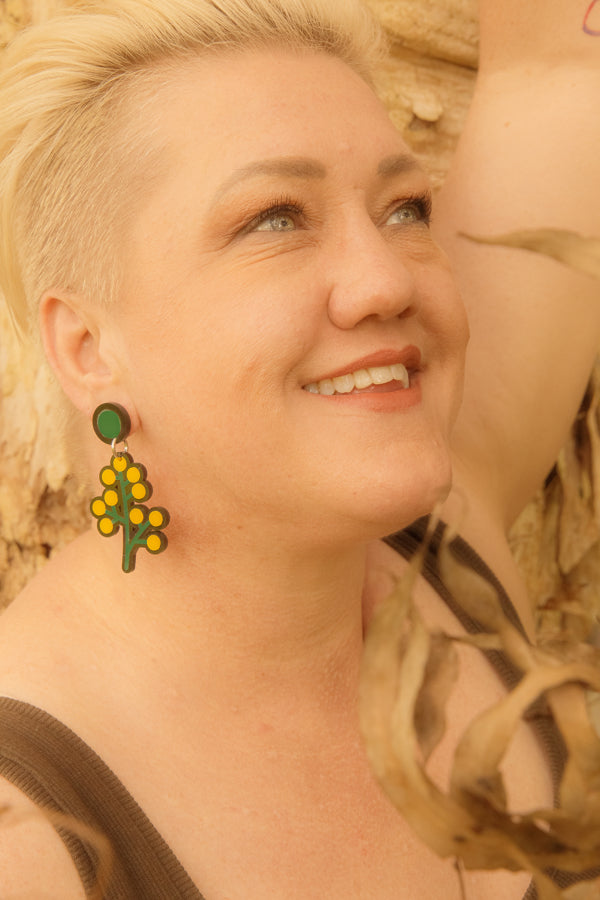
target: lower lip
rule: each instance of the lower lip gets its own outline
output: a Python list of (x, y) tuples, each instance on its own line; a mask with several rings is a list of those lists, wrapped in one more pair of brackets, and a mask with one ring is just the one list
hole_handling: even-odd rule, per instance
[(308, 393), (310, 397), (324, 401), (334, 402), (338, 405), (342, 404), (353, 409), (367, 409), (379, 412), (394, 412), (409, 409), (418, 405), (421, 401), (421, 388), (418, 374), (413, 374), (411, 378), (411, 383), (408, 388), (404, 388), (397, 382), (392, 382), (382, 385), (374, 385), (369, 388), (344, 394), (325, 395)]

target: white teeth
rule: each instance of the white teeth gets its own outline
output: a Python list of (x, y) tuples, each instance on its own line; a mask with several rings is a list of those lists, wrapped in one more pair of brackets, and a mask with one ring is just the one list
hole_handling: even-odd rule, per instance
[(335, 392), (335, 388), (332, 380), (327, 379), (318, 383), (318, 389), (320, 394), (327, 395), (333, 395)]
[(373, 382), (370, 373), (365, 369), (361, 369), (353, 374), (353, 378), (357, 389), (362, 389), (370, 387)]
[(355, 387), (355, 381), (353, 375), (346, 375), (333, 378), (333, 384), (336, 393), (350, 393)]
[(394, 379), (402, 382), (404, 388), (408, 388), (410, 386), (410, 382), (409, 375), (407, 369), (403, 365), (399, 364), (395, 364), (390, 367), (393, 375)]
[(394, 379), (390, 367), (378, 367), (376, 368), (369, 368), (368, 371), (371, 377), (373, 384), (385, 384), (390, 382)]
[(380, 385), (395, 381), (401, 382), (403, 388), (408, 388), (410, 384), (409, 374), (405, 366), (401, 364), (394, 364), (390, 366), (371, 367), (331, 379), (327, 379), (306, 385), (303, 389), (311, 393), (330, 396), (334, 394), (346, 394), (351, 392), (355, 389), (362, 390), (367, 388), (374, 384)]

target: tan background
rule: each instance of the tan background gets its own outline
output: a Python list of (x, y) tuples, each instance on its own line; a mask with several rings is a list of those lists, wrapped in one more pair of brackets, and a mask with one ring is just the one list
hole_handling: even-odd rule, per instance
[[(7, 603), (53, 552), (86, 526), (87, 499), (71, 474), (73, 467), (67, 449), (61, 446), (52, 382), (33, 349), (18, 345), (11, 333), (5, 309), (0, 305), (0, 605)], [(468, 108), (477, 64), (477, 0), (440, 0), (434, 5), (421, 0), (369, 0), (391, 37), (391, 55), (378, 74), (378, 87), (396, 123), (415, 152), (422, 157), (437, 186), (442, 181)], [(568, 623), (576, 625), (576, 613), (582, 606), (590, 615), (600, 609), (600, 415), (597, 408), (600, 384), (598, 371), (572, 435), (547, 486), (521, 516), (513, 535), (513, 546), (529, 584), (533, 602), (539, 607), (569, 605)], [(58, 0), (0, 0), (0, 49), (22, 25), (46, 16)], [(559, 612), (543, 615), (546, 624), (559, 622)]]

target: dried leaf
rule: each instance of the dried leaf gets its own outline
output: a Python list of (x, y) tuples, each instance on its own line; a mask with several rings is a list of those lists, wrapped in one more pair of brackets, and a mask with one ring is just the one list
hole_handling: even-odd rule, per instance
[[(466, 869), (528, 869), (535, 878), (540, 900), (560, 900), (564, 895), (544, 873), (549, 866), (578, 873), (594, 867), (600, 858), (600, 740), (592, 724), (582, 686), (600, 690), (599, 658), (589, 646), (583, 653), (571, 645), (562, 657), (550, 648), (533, 648), (506, 616), (492, 586), (475, 573), (460, 566), (447, 550), (442, 550), (443, 565), (450, 569), (454, 595), (473, 617), (495, 626), (495, 635), (465, 638), (471, 643), (494, 641), (525, 673), (517, 687), (470, 723), (456, 748), (449, 793), (442, 792), (430, 779), (425, 765), (432, 735), (439, 741), (448, 691), (434, 698), (435, 686), (446, 666), (452, 666), (446, 643), (438, 634), (430, 635), (410, 601), (417, 567), (376, 614), (366, 641), (361, 695), (361, 723), (372, 767), (384, 790), (422, 840), (442, 857), (456, 857)], [(538, 697), (545, 696), (566, 739), (570, 755), (561, 791), (563, 806), (558, 809), (541, 809), (526, 814), (508, 811), (500, 766), (520, 721)], [(432, 718), (432, 731), (419, 725), (425, 709)]]
[(565, 900), (600, 900), (600, 878), (588, 881), (582, 882), (567, 889), (564, 894)]
[(534, 874), (534, 881), (537, 890), (538, 900), (563, 900), (564, 896), (563, 893), (552, 880), (541, 872), (537, 871)]
[(542, 868), (553, 866), (571, 871), (579, 871), (594, 866), (599, 858), (600, 846), (600, 813), (597, 790), (599, 742), (594, 731), (592, 739), (584, 698), (581, 706), (575, 702), (576, 692), (561, 688), (570, 694), (571, 714), (569, 723), (575, 732), (570, 745), (578, 751), (569, 760), (565, 802), (559, 811), (541, 810), (525, 815), (505, 815), (504, 798), (498, 787), (502, 783), (499, 766), (520, 721), (530, 704), (544, 691), (552, 698), (556, 687), (591, 678), (599, 679), (600, 672), (585, 665), (576, 663), (563, 666), (538, 666), (526, 675), (519, 685), (502, 700), (474, 720), (466, 731), (456, 751), (450, 792), (487, 827), (496, 826), (523, 851), (532, 866)]
[(424, 769), (415, 726), (415, 709), (427, 663), (429, 642), (426, 630), (413, 608), (410, 599), (417, 568), (414, 564), (408, 576), (401, 581), (392, 595), (378, 609), (372, 621), (365, 645), (360, 695), (361, 727), (373, 771), (392, 801), (424, 841), (442, 857), (455, 857), (469, 826), (475, 824), (442, 793), (431, 780)]
[[(585, 694), (578, 686), (567, 685), (549, 695), (549, 700), (555, 720), (559, 726), (569, 754), (560, 788), (560, 807), (569, 815), (585, 824), (586, 817), (600, 819), (600, 741), (590, 719), (589, 708)], [(598, 690), (597, 685), (591, 685)]]
[(415, 725), (418, 741), (426, 761), (444, 736), (446, 728), (445, 708), (458, 676), (459, 666), (458, 657), (452, 640), (441, 632), (431, 635), (430, 649), (421, 687), (415, 703)]
[(549, 256), (582, 272), (600, 279), (600, 240), (593, 237), (586, 237), (567, 230), (544, 228), (546, 229), (521, 230), (497, 236), (489, 237), (477, 236), (461, 233), (461, 236), (477, 243), (525, 249)]
[(493, 651), (502, 651), (502, 642), (497, 634), (479, 633), (473, 634), (457, 635), (452, 638), (455, 642), (460, 643), (474, 647), (480, 650)]
[[(532, 652), (529, 643), (516, 627), (508, 620), (504, 612), (497, 592), (489, 582), (471, 568), (457, 561), (450, 548), (451, 537), (447, 536), (442, 543), (438, 551), (438, 566), (443, 583), (465, 612), (474, 620), (479, 622), (486, 630), (495, 635), (501, 647), (518, 669), (525, 671), (532, 665)], [(482, 644), (487, 639), (482, 637)]]
[(589, 640), (600, 617), (600, 526), (600, 357), (594, 369), (576, 421), (550, 481), (522, 513), (511, 532), (511, 549), (526, 583), (536, 615), (538, 637), (566, 634), (570, 639)]
[(73, 817), (51, 809), (37, 807), (33, 810), (16, 812), (10, 805), (3, 805), (0, 809), (0, 827), (9, 827), (18, 825), (25, 821), (37, 818), (43, 818), (47, 820), (57, 829), (68, 832), (75, 836), (87, 846), (97, 860), (96, 877), (95, 883), (89, 887), (86, 896), (91, 900), (103, 900), (106, 895), (106, 890), (109, 884), (113, 863), (113, 851), (110, 843), (106, 836), (89, 825)]

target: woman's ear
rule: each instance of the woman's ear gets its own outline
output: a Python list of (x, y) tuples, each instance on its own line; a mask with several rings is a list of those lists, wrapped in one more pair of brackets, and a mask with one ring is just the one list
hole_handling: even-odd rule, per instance
[(101, 325), (84, 309), (76, 296), (48, 293), (42, 299), (39, 311), (41, 336), (47, 359), (65, 393), (79, 410), (89, 414), (101, 400), (108, 396), (115, 381), (115, 374), (109, 362), (103, 357), (101, 337), (102, 333)]

